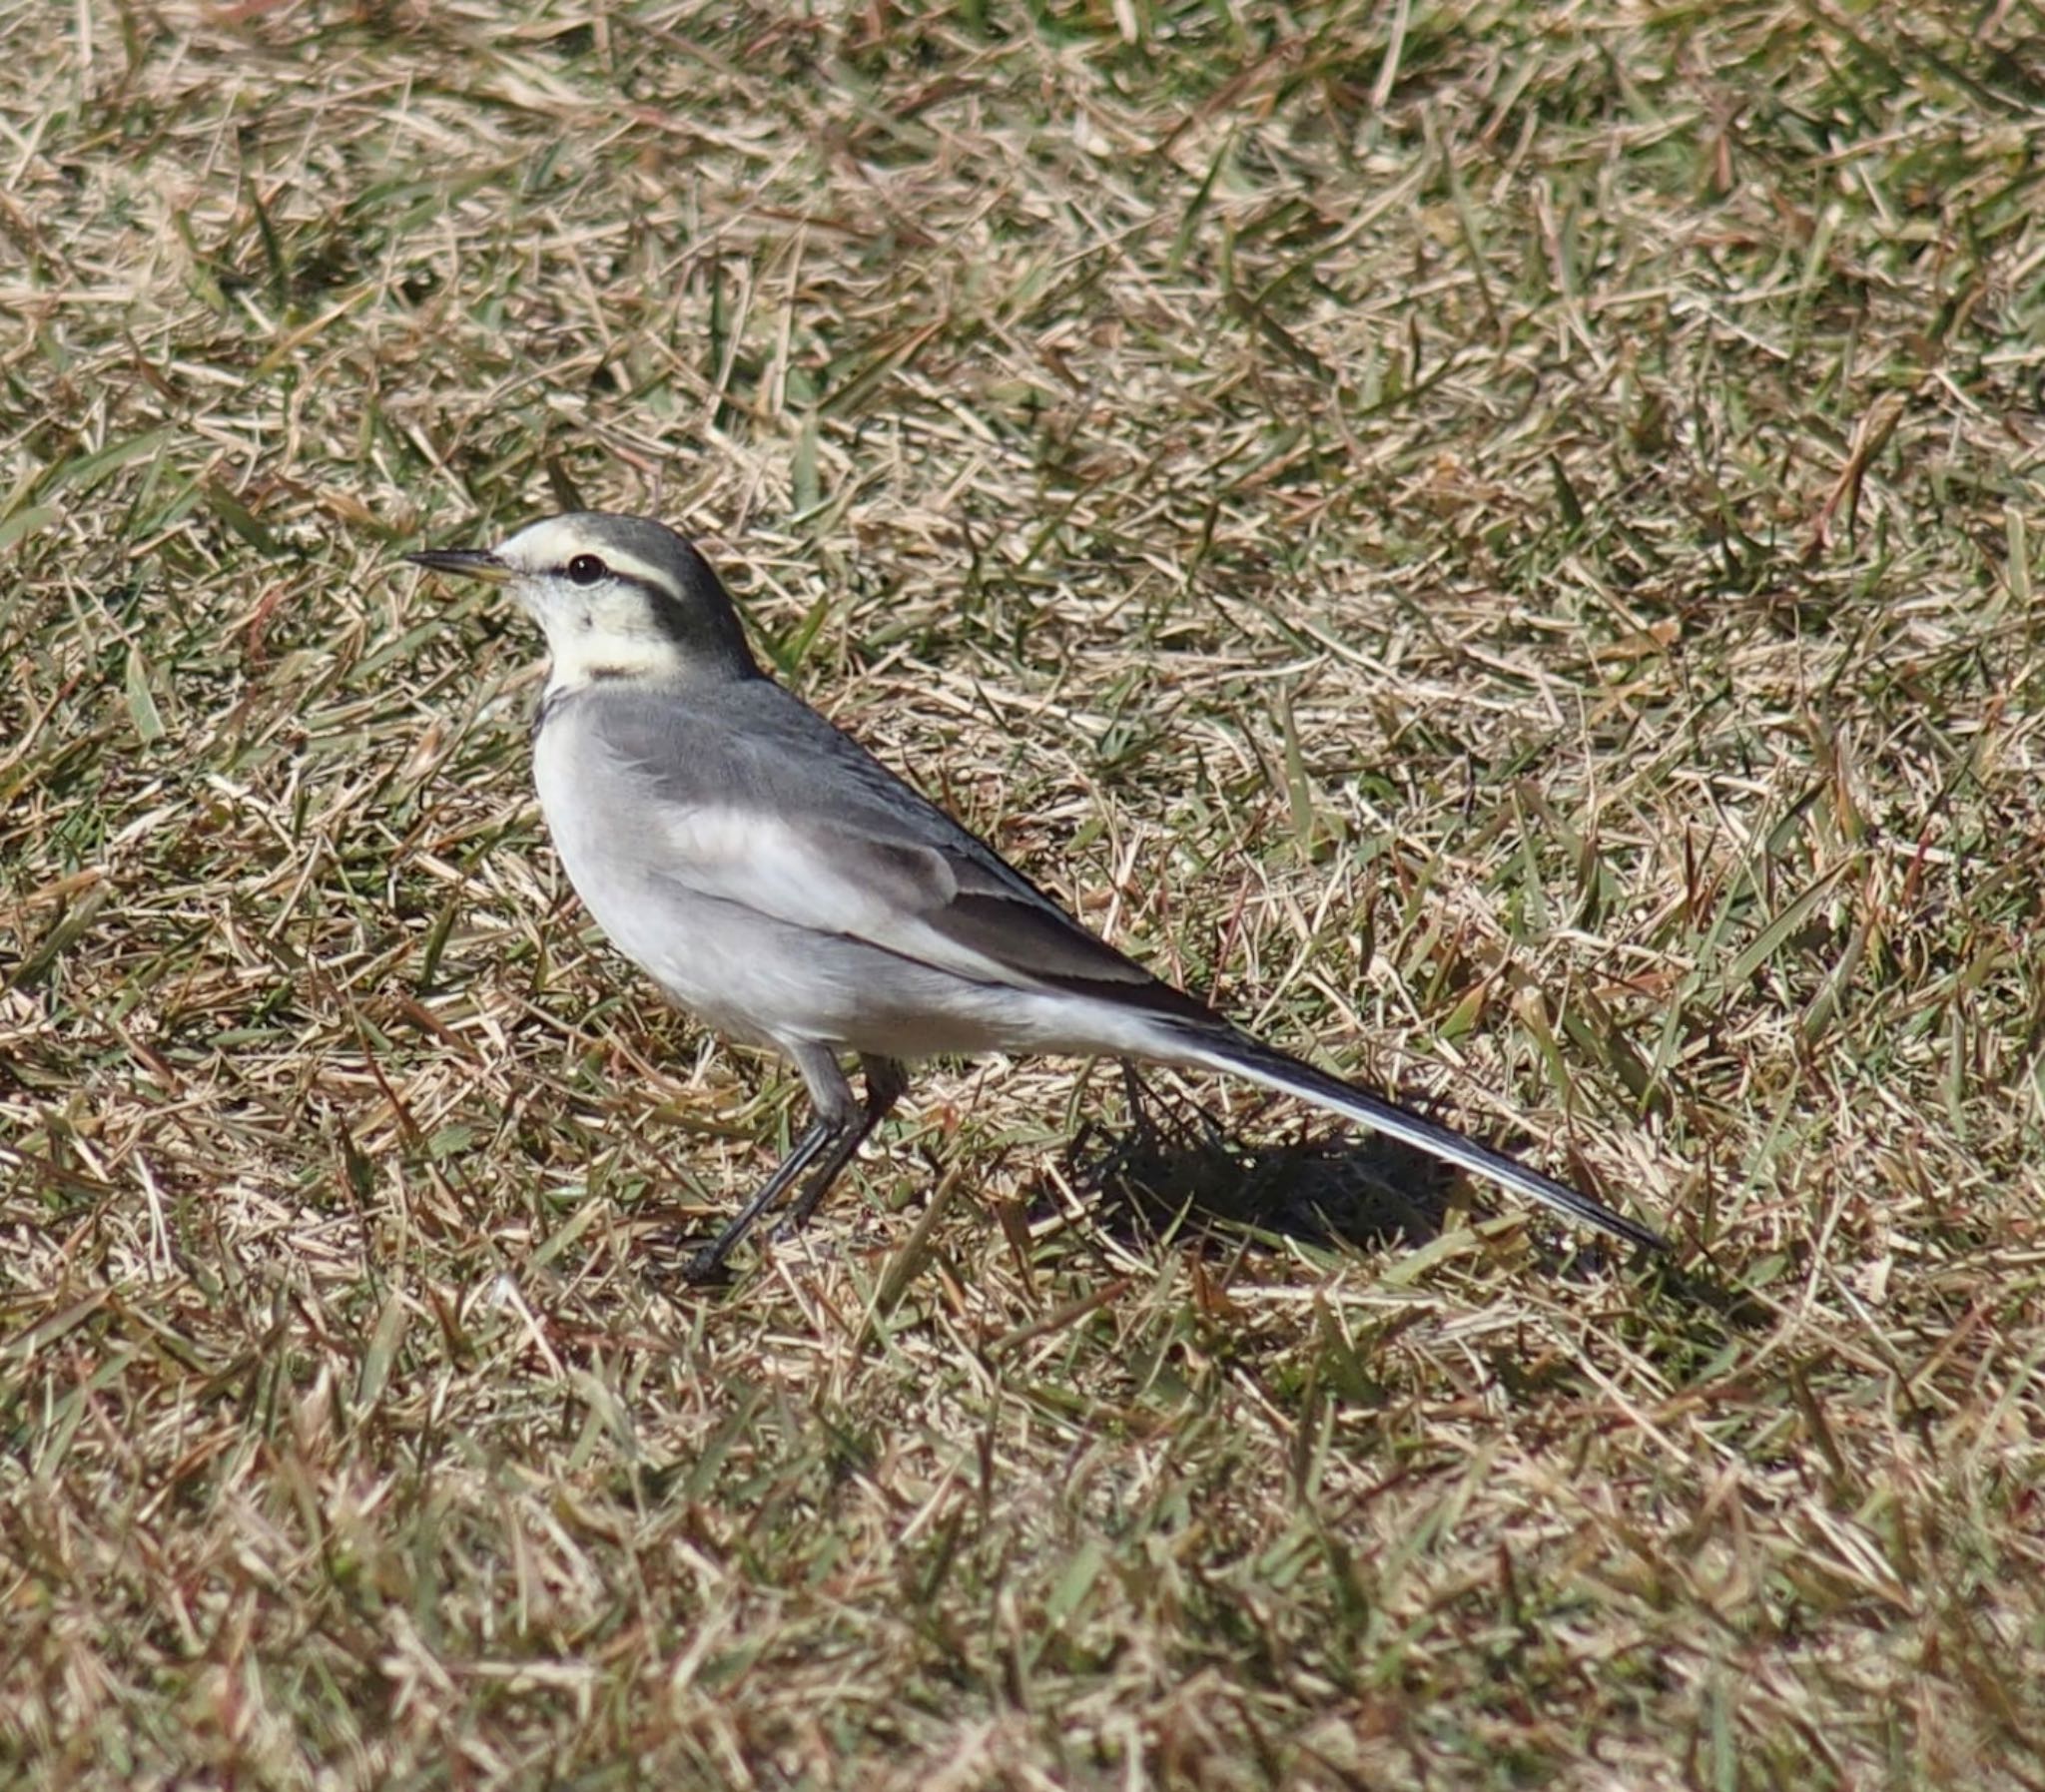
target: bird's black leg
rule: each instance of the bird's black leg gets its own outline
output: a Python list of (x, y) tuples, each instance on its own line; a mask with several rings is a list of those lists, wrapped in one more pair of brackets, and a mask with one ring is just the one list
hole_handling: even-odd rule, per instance
[[(864, 1112), (855, 1106), (849, 1082), (828, 1048), (807, 1044), (790, 1052), (814, 1102), (815, 1118), (770, 1177), (711, 1243), (698, 1251), (685, 1268), (684, 1279), (693, 1284), (718, 1279), (731, 1252), (821, 1153), (828, 1153), (817, 1174), (827, 1178), (841, 1167), (878, 1116), (873, 1114), (873, 1076), (869, 1068), (869, 1104)], [(807, 1187), (803, 1199), (814, 1205)]]
[(808, 1223), (834, 1182), (864, 1140), (894, 1107), (908, 1087), (907, 1066), (895, 1059), (864, 1055), (860, 1058), (866, 1084), (866, 1105), (856, 1124), (842, 1136), (829, 1155), (815, 1167), (781, 1226), (777, 1228), (777, 1237), (788, 1238)]

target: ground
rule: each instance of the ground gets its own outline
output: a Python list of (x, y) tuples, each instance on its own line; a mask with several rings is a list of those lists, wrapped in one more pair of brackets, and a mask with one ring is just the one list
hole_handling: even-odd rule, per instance
[[(2037, 1786), (2045, 1782), (2045, 1232), (2041, 1232), (2041, 442), (2045, 442), (2045, 24), (2032, 6), (1096, 3), (848, 6), (282, 4), (14, 4), (0, 102), (0, 1758), (21, 1781), (62, 1786)], [(1644, 1264), (1245, 1090), (1056, 1062), (934, 1064), (807, 1236), (747, 1253), (730, 1288), (691, 1291), (677, 1271), (805, 1117), (789, 1071), (703, 1035), (595, 938), (552, 861), (527, 778), (538, 643), (521, 619), (400, 563), (575, 504), (656, 512), (702, 540), (775, 667), (1120, 944), (1281, 1044), (1404, 1096), (1667, 1229), (1670, 1260)]]

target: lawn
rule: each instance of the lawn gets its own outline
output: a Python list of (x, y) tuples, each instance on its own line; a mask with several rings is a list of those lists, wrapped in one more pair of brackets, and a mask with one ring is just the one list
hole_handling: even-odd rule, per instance
[[(562, 5), (12, 3), (0, 125), (0, 1765), (9, 1783), (75, 1787), (2045, 1787), (2045, 16), (2017, 4), (1449, 4)], [(702, 542), (776, 669), (1122, 946), (1284, 1046), (1381, 1085), (1668, 1230), (1671, 1259), (1649, 1265), (1246, 1088), (1053, 1061), (933, 1064), (802, 1240), (747, 1250), (728, 1289), (692, 1290), (678, 1272), (807, 1118), (798, 1079), (677, 1015), (592, 932), (552, 859), (528, 780), (539, 643), (523, 618), (401, 564), (578, 505), (658, 513)]]

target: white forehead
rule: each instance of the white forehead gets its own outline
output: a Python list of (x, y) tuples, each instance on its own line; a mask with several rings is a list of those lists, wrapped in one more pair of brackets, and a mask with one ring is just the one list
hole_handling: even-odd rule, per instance
[(494, 550), (498, 557), (519, 573), (540, 573), (562, 569), (579, 554), (594, 554), (614, 571), (663, 588), (673, 583), (672, 574), (633, 552), (612, 533), (592, 524), (591, 520), (575, 516), (554, 516), (532, 523), (509, 537)]
[(550, 517), (526, 526), (502, 542), (495, 551), (499, 558), (518, 570), (532, 572), (562, 567), (577, 554), (601, 552), (601, 547), (587, 527), (568, 517)]

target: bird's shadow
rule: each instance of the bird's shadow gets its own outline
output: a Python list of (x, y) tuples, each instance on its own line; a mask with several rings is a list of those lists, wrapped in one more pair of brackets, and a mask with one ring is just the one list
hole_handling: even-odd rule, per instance
[[(1312, 1246), (1379, 1250), (1417, 1247), (1440, 1237), (1448, 1224), (1457, 1173), (1424, 1151), (1380, 1135), (1337, 1132), (1274, 1144), (1248, 1144), (1203, 1105), (1183, 1093), (1162, 1091), (1125, 1069), (1127, 1120), (1119, 1128), (1088, 1120), (1065, 1148), (1062, 1177), (1107, 1232), (1130, 1243), (1175, 1235), (1208, 1237), (1292, 1240)], [(1578, 1257), (1603, 1251), (1602, 1241), (1578, 1239)]]

